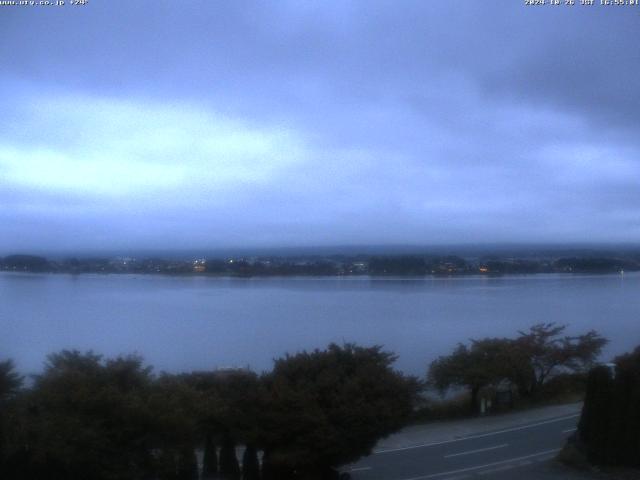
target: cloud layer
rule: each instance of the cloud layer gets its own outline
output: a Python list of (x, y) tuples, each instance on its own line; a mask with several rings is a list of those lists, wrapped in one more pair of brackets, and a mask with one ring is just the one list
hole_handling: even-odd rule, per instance
[(631, 7), (528, 7), (512, 2), (437, 4), (421, 2), (281, 2), (274, 4), (247, 2), (112, 2), (76, 7), (5, 7), (0, 18), (0, 79), (3, 126), (0, 132), (0, 250), (98, 248), (210, 248), (214, 247), (335, 244), (515, 242), (640, 241), (640, 115), (640, 95), (634, 80), (640, 77), (640, 9)]

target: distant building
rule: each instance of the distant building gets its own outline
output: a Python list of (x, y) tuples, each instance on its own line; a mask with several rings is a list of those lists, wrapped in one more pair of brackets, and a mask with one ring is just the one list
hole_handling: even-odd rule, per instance
[(206, 271), (206, 260), (202, 259), (198, 259), (193, 261), (193, 272), (200, 273), (202, 273)]

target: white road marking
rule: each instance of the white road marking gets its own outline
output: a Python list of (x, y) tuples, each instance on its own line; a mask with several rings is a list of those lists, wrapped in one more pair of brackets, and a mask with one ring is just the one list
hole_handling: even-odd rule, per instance
[(404, 480), (422, 480), (449, 475), (477, 470), (484, 468), (516, 462), (527, 459), (544, 455), (547, 455), (559, 452), (562, 449), (553, 449), (528, 455), (490, 463), (461, 469), (415, 477), (401, 479)]
[(373, 468), (368, 466), (362, 466), (364, 467), (359, 467), (351, 468), (350, 471), (352, 472), (361, 471), (365, 471), (370, 470)]
[(466, 455), (482, 452), (495, 449), (504, 448), (508, 446), (508, 444), (500, 444), (502, 445), (498, 445), (479, 449), (471, 450), (453, 454), (445, 455), (444, 454), (444, 458), (448, 458)]
[(545, 456), (535, 459), (536, 462), (545, 462), (552, 459), (555, 456), (553, 455), (547, 455), (549, 456)]
[(581, 416), (579, 413), (558, 418), (527, 425), (516, 427), (483, 434), (478, 434), (444, 441), (414, 445), (405, 447), (379, 450), (373, 452), (373, 454), (380, 454), (428, 447), (463, 441), (467, 440), (480, 438), (526, 429), (548, 424), (562, 421)]
[(506, 471), (517, 467), (517, 465), (515, 465), (509, 464), (509, 465), (498, 467), (480, 472), (478, 472), (478, 475), (487, 475), (500, 472)]
[(577, 430), (577, 428), (569, 428), (571, 429), (566, 429), (561, 432), (563, 433), (567, 433), (572, 432)]

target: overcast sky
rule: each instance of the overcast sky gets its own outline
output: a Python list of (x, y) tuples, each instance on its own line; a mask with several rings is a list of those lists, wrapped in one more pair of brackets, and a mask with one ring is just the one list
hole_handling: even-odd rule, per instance
[(361, 1), (138, 1), (90, 0), (85, 7), (0, 7), (0, 254), (34, 250), (249, 247), (349, 244), (432, 244), (490, 242), (636, 242), (640, 240), (640, 7), (620, 6), (525, 7), (523, 1)]

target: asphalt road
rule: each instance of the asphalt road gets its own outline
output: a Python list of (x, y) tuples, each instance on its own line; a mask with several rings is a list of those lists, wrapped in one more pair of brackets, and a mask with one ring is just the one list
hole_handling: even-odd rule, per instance
[(579, 414), (562, 416), (494, 431), (489, 431), (451, 440), (395, 449), (380, 450), (343, 470), (350, 472), (353, 480), (460, 480), (466, 478), (484, 478), (488, 479), (516, 478), (520, 474), (513, 469), (523, 469), (523, 478), (530, 477), (526, 474), (526, 470), (543, 462), (547, 462), (555, 456), (565, 443), (567, 438), (575, 429)]

